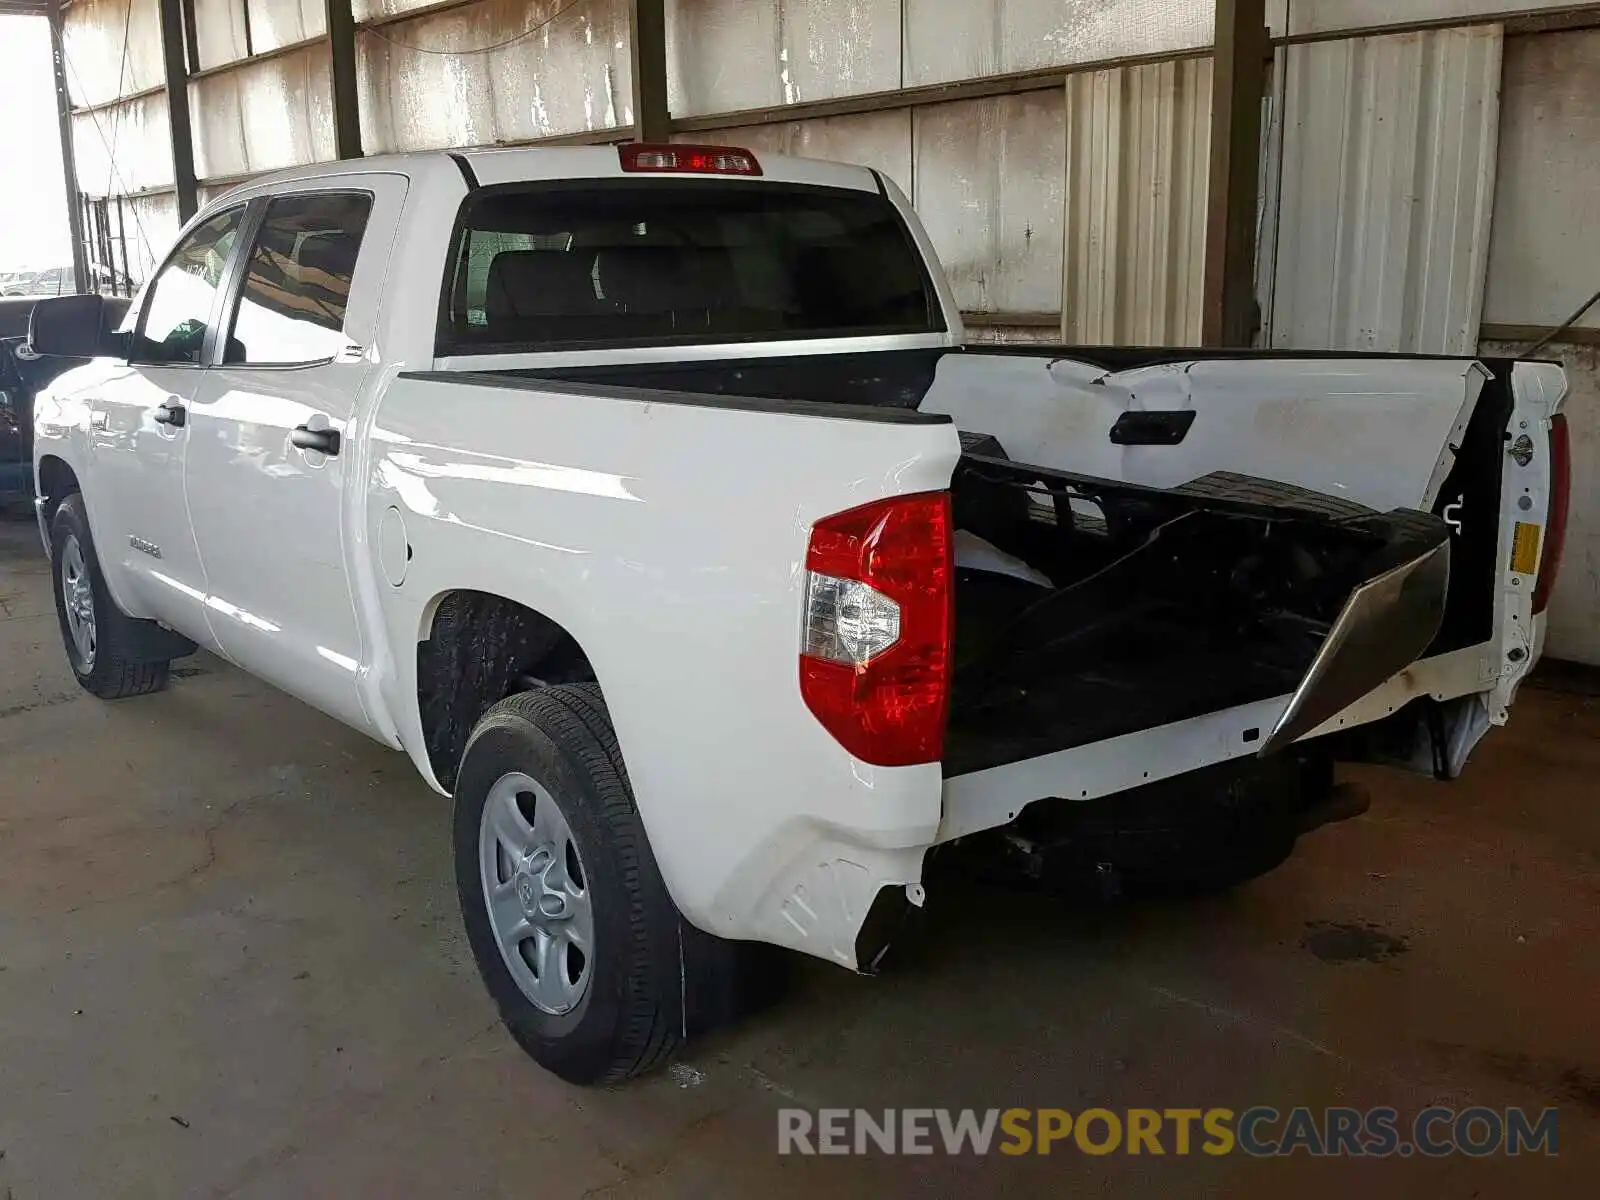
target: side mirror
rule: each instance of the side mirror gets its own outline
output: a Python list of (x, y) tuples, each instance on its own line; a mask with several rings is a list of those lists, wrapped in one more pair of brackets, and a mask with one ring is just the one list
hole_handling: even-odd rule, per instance
[(107, 312), (104, 298), (98, 295), (71, 295), (40, 299), (34, 305), (29, 322), (27, 346), (32, 355), (85, 359), (96, 357), (110, 352), (114, 339), (107, 335)]

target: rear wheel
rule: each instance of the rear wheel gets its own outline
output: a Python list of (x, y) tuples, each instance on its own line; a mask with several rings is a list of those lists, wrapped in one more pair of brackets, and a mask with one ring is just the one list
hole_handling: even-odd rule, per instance
[(102, 699), (122, 698), (156, 692), (166, 685), (169, 675), (169, 661), (145, 661), (137, 652), (133, 620), (119, 609), (106, 588), (80, 493), (63, 499), (51, 521), (51, 543), (55, 600), (66, 654), (78, 684)]
[(464, 752), (455, 795), (454, 848), (459, 903), (479, 971), (514, 1039), (541, 1065), (572, 1083), (621, 1081), (665, 1063), (688, 1036), (730, 1014), (737, 980), (736, 947), (684, 922), (666, 890), (649, 845), (597, 684), (558, 685), (510, 697), (491, 708), (478, 723)]

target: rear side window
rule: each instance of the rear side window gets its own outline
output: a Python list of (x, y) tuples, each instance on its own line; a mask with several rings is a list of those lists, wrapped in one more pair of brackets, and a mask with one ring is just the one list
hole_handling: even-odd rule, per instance
[(942, 317), (920, 256), (895, 208), (880, 193), (757, 182), (652, 180), (591, 181), (577, 185), (528, 184), (488, 189), (465, 202), (441, 327), (441, 353), (537, 349), (643, 342), (695, 343), (942, 331)]
[(244, 365), (293, 365), (327, 360), (335, 356), (349, 341), (343, 329), (351, 282), (372, 202), (370, 195), (359, 193), (312, 193), (273, 198), (252, 244), (225, 356), (226, 363)]

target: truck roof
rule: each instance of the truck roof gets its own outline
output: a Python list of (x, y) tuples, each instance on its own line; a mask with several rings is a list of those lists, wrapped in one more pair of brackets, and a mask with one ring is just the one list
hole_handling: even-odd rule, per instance
[[(409, 175), (444, 167), (453, 172), (459, 169), (456, 159), (468, 164), (481, 184), (568, 179), (633, 177), (622, 171), (617, 146), (531, 147), (432, 151), (385, 155), (312, 164), (257, 177), (240, 186), (253, 191), (285, 184), (360, 173), (389, 172)], [(869, 168), (827, 161), (750, 151), (759, 162), (764, 180), (871, 191), (879, 187), (874, 174)], [(729, 175), (716, 178), (742, 180), (749, 177)]]

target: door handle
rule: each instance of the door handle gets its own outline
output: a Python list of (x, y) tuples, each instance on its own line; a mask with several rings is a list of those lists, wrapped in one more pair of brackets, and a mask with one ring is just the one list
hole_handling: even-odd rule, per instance
[(291, 430), (291, 444), (297, 448), (319, 452), (328, 456), (336, 456), (340, 453), (341, 437), (337, 429), (313, 429), (304, 424)]
[(174, 398), (167, 401), (157, 408), (153, 415), (153, 419), (156, 423), (178, 428), (185, 427), (187, 413), (184, 405)]

